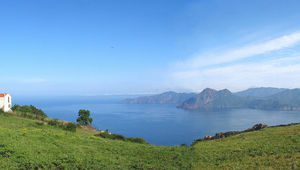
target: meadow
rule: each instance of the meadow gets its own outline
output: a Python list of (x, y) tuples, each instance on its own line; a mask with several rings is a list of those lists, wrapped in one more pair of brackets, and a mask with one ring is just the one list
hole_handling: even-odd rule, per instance
[(162, 146), (147, 144), (134, 143), (130, 141), (115, 140), (99, 137), (99, 132), (89, 128), (83, 128), (77, 127), (76, 132), (69, 131), (57, 126), (51, 126), (46, 121), (13, 116), (3, 113), (0, 116), (0, 168), (3, 169), (205, 169), (269, 169), (300, 169), (300, 124), (290, 126), (266, 128), (258, 131), (244, 133), (234, 136), (226, 138), (207, 141), (200, 141), (191, 146)]

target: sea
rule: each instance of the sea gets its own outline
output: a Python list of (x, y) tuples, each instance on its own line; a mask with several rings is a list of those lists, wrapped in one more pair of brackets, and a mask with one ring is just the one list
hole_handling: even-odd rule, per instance
[(75, 122), (78, 116), (79, 109), (87, 109), (91, 111), (91, 116), (93, 119), (92, 125), (97, 129), (106, 130), (107, 128), (110, 132), (120, 134), (127, 137), (139, 137), (143, 138), (148, 142), (155, 145), (167, 145), (171, 146), (184, 144), (189, 145), (196, 139), (202, 138), (207, 135), (214, 135), (219, 132), (238, 131), (247, 129), (258, 123), (273, 125), (286, 124), (300, 122), (300, 111), (271, 111), (248, 109), (239, 109), (215, 112), (211, 112), (189, 111), (177, 108), (175, 105), (165, 104), (118, 104), (119, 101), (130, 96), (43, 96), (21, 97), (16, 96), (13, 101), (16, 104), (25, 105), (23, 104), (33, 105), (41, 109), (50, 117)]

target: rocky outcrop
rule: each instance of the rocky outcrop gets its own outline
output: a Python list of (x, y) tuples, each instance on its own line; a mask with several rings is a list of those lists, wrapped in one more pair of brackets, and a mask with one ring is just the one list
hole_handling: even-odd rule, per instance
[(226, 89), (218, 91), (213, 89), (207, 88), (200, 93), (181, 103), (177, 105), (177, 107), (189, 110), (193, 110), (214, 111), (227, 109), (240, 108), (245, 106), (245, 102), (244, 102), (243, 98), (233, 95), (230, 91)]
[[(243, 131), (233, 131), (217, 133), (216, 132), (215, 136), (206, 136), (202, 139), (198, 139), (194, 141), (192, 145), (193, 145), (198, 142), (200, 141), (207, 140), (212, 140), (226, 138), (231, 136), (238, 135), (243, 133), (255, 131), (260, 130), (266, 128), (270, 127), (269, 126), (264, 124), (259, 123), (261, 124), (256, 124), (251, 128), (249, 128)], [(293, 125), (295, 124), (288, 124), (290, 125), (286, 125), (286, 126)], [(274, 127), (278, 127), (276, 126), (271, 126)], [(284, 125), (280, 125), (278, 126), (282, 126)]]

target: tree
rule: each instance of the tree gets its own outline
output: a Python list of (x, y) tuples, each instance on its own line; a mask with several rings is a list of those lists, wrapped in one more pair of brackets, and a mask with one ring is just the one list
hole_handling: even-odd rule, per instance
[(86, 125), (91, 124), (93, 120), (92, 119), (91, 117), (90, 119), (90, 111), (88, 110), (81, 110), (83, 109), (79, 110), (78, 115), (77, 122), (81, 125)]

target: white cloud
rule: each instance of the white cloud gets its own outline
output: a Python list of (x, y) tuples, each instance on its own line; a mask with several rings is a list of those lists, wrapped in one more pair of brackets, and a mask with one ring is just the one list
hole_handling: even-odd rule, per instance
[(206, 66), (224, 63), (230, 62), (246, 58), (257, 55), (262, 54), (276, 50), (278, 50), (292, 46), (299, 42), (300, 42), (300, 32), (295, 32), (297, 33), (294, 33), (277, 38), (261, 43), (248, 45), (243, 47), (220, 53), (214, 53), (198, 55), (197, 57), (194, 57), (186, 61), (177, 63), (176, 65), (180, 67), (197, 68), (204, 66)]
[[(179, 84), (185, 88), (190, 89), (197, 91), (206, 87), (210, 87), (218, 89), (227, 88), (234, 90), (240, 90), (254, 86), (266, 86), (283, 87), (294, 88), (299, 87), (300, 81), (300, 63), (291, 64), (287, 65), (282, 65), (280, 60), (275, 59), (275, 60), (265, 62), (257, 63), (249, 63), (239, 64), (231, 66), (222, 67), (203, 70), (192, 70), (184, 72), (178, 72), (173, 74), (173, 80), (175, 84)], [(300, 57), (298, 57), (298, 61), (300, 61)], [(292, 60), (294, 61), (294, 57)]]
[[(300, 40), (300, 33), (294, 33), (289, 35), (284, 36), (267, 41), (263, 43), (255, 44), (250, 45), (217, 54), (212, 54), (209, 58), (203, 55), (181, 62), (174, 67), (170, 73), (171, 78), (170, 82), (178, 87), (189, 89), (194, 91), (198, 91), (204, 88), (209, 87), (215, 88), (217, 89), (228, 88), (232, 90), (240, 90), (255, 86), (268, 86), (294, 88), (300, 87), (300, 55), (296, 56), (295, 54), (300, 52), (299, 48), (293, 51), (292, 57), (288, 57), (276, 58), (277, 50), (285, 50), (296, 45)], [(265, 56), (261, 54), (269, 53), (275, 56), (268, 59), (258, 61), (246, 62), (242, 59), (258, 56), (263, 57)], [(240, 62), (234, 62), (238, 60)]]

